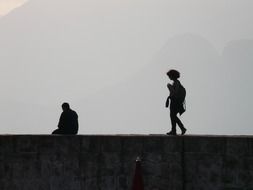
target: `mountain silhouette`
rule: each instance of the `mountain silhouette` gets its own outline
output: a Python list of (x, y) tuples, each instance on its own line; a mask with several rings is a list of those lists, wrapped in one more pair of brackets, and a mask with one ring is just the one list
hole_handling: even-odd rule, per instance
[(223, 73), (223, 85), (224, 87), (222, 92), (223, 96), (224, 118), (224, 125), (239, 133), (242, 129), (246, 130), (244, 134), (252, 134), (250, 127), (249, 127), (253, 121), (251, 116), (253, 103), (251, 99), (253, 95), (253, 88), (250, 81), (252, 81), (252, 76), (251, 69), (252, 71), (253, 49), (253, 40), (241, 39), (243, 40), (239, 40), (231, 41), (224, 49), (222, 55), (223, 62), (224, 64), (222, 69)]
[[(209, 40), (198, 34), (187, 34), (177, 35), (169, 39), (155, 56), (154, 53), (159, 47), (167, 31), (171, 29), (170, 25), (165, 26), (161, 34), (161, 29), (168, 19), (162, 14), (155, 18), (155, 8), (145, 8), (143, 15), (138, 13), (144, 7), (127, 2), (118, 2), (110, 3), (103, 1), (34, 0), (28, 2), (8, 15), (0, 19), (0, 49), (1, 65), (0, 74), (1, 96), (0, 119), (6, 127), (3, 132), (13, 132), (20, 126), (16, 132), (21, 132), (25, 129), (42, 133), (50, 132), (56, 125), (59, 115), (58, 106), (64, 101), (73, 102), (80, 116), (80, 133), (166, 133), (170, 126), (169, 119), (169, 111), (163, 107), (168, 93), (166, 86), (168, 80), (165, 74), (171, 68), (178, 69), (182, 73), (181, 81), (187, 89), (187, 111), (183, 117), (184, 122), (189, 126), (190, 132), (221, 134), (250, 132), (248, 128), (252, 122), (250, 115), (252, 91), (250, 84), (251, 79), (252, 40), (238, 40), (229, 42), (222, 53), (216, 50)], [(200, 13), (189, 19), (194, 21), (177, 30), (177, 24), (173, 25), (173, 31), (166, 36), (179, 33), (190, 26), (197, 30), (194, 24)], [(224, 41), (241, 35), (234, 30)], [(158, 17), (162, 19), (158, 30), (154, 27)], [(214, 23), (222, 27), (228, 18), (222, 17), (224, 22)], [(189, 20), (185, 14), (180, 23), (184, 23), (184, 19)], [(222, 32), (226, 33), (235, 23), (229, 24), (230, 28)], [(212, 32), (208, 31), (206, 36), (211, 36)], [(223, 9), (219, 9), (219, 14), (223, 14)], [(241, 31), (246, 23), (238, 22), (242, 24)], [(251, 18), (248, 12), (246, 18)], [(200, 22), (206, 22), (201, 17)], [(172, 19), (174, 13), (170, 12)], [(209, 29), (213, 26), (208, 24)]]

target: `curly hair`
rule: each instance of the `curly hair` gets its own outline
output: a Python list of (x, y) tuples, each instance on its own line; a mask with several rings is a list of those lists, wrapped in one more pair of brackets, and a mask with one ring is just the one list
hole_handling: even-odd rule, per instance
[(180, 78), (180, 72), (179, 72), (176, 70), (172, 70), (174, 69), (170, 70), (167, 72), (167, 75), (170, 79), (175, 80), (179, 78)]

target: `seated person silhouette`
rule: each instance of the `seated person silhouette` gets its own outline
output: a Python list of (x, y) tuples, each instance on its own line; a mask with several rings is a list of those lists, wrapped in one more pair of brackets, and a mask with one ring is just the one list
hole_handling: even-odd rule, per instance
[(58, 129), (54, 130), (52, 134), (61, 134), (70, 135), (74, 135), (78, 133), (78, 116), (76, 112), (70, 109), (70, 107), (68, 103), (64, 103), (63, 102), (62, 107), (63, 112), (61, 114), (58, 125)]

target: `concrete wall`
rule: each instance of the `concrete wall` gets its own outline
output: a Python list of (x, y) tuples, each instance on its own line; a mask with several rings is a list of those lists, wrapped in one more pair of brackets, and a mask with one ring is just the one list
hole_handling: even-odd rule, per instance
[(0, 136), (0, 190), (130, 190), (135, 167), (135, 160), (138, 155), (143, 158), (142, 165), (145, 190), (253, 190), (253, 137), (191, 136), (178, 137), (160, 136), (52, 136), (21, 135), (19, 136)]

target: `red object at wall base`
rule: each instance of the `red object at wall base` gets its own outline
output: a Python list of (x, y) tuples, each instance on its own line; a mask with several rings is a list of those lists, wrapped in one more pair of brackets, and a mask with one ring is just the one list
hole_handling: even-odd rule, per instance
[(133, 183), (132, 190), (144, 190), (144, 188), (142, 174), (141, 161), (137, 160), (136, 162), (135, 175), (134, 173)]

